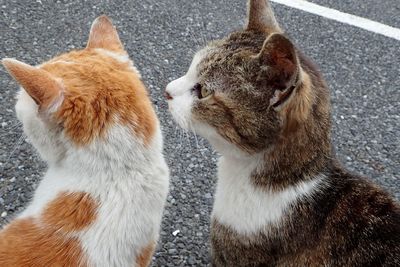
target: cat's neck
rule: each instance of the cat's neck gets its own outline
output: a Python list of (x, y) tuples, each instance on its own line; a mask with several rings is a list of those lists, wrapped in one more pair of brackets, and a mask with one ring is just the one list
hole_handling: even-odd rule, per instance
[(311, 131), (304, 127), (296, 132), (291, 134), (290, 138), (283, 139), (273, 146), (262, 152), (250, 155), (243, 152), (231, 153), (223, 153), (222, 160), (229, 163), (233, 168), (240, 170), (245, 170), (250, 174), (245, 178), (250, 180), (255, 186), (269, 190), (280, 191), (303, 182), (307, 182), (325, 173), (331, 168), (334, 157), (331, 150), (330, 133), (324, 129), (318, 129)]
[(162, 156), (162, 141), (160, 131), (157, 131), (156, 135), (151, 143), (146, 146), (128, 135), (124, 138), (119, 138), (123, 135), (119, 132), (115, 139), (110, 132), (108, 140), (100, 140), (93, 143), (86, 147), (73, 149), (69, 149), (67, 154), (59, 162), (55, 162), (49, 165), (49, 170), (56, 170), (68, 173), (72, 176), (78, 176), (84, 179), (93, 179), (108, 182), (113, 180), (130, 179), (136, 172), (146, 173), (151, 169), (164, 164)]
[[(322, 128), (318, 129), (312, 125), (308, 125), (301, 128), (296, 132), (281, 140), (267, 151), (264, 154), (263, 166), (258, 169), (252, 176), (252, 178), (255, 184), (273, 189), (282, 189), (309, 180), (318, 175), (325, 172), (331, 168), (334, 158), (331, 145), (330, 136), (330, 132)], [(311, 126), (315, 128), (310, 130)]]

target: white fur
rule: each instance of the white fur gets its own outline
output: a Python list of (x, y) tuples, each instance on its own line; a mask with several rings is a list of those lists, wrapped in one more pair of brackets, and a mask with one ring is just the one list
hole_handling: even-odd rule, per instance
[(17, 96), (17, 102), (15, 107), (16, 111), (17, 117), (23, 124), (23, 128), (28, 140), (32, 143), (37, 150), (41, 156), (43, 160), (47, 161), (49, 164), (53, 164), (59, 161), (61, 157), (65, 152), (65, 147), (59, 140), (57, 133), (53, 131), (49, 131), (47, 126), (44, 121), (45, 120), (39, 118), (38, 110), (38, 106), (25, 90), (20, 90)]
[(294, 186), (291, 186), (281, 191), (274, 191), (266, 190), (260, 187), (255, 187), (251, 182), (250, 176), (260, 162), (256, 155), (252, 157), (242, 158), (224, 157), (220, 158), (218, 166), (218, 180), (213, 211), (213, 215), (221, 224), (232, 227), (240, 234), (249, 235), (267, 231), (272, 226), (278, 226), (289, 210), (290, 206), (302, 198), (311, 197), (321, 184), (323, 176), (318, 176), (311, 180), (306, 182), (302, 182)]
[(22, 89), (16, 107), (18, 117), (23, 123), (25, 132), (32, 143), (38, 150), (43, 158), (48, 162), (49, 168), (37, 189), (32, 202), (20, 217), (33, 217), (40, 223), (38, 219), (43, 208), (61, 192), (68, 191), (88, 192), (100, 204), (95, 222), (86, 229), (72, 234), (79, 238), (91, 265), (97, 267), (116, 266), (127, 267), (135, 266), (135, 260), (141, 250), (153, 242), (157, 241), (162, 214), (168, 190), (169, 178), (168, 168), (162, 155), (162, 139), (159, 127), (151, 144), (145, 147), (139, 139), (134, 136), (132, 129), (117, 124), (109, 129), (104, 140), (97, 139), (89, 145), (80, 147), (74, 145), (63, 135), (44, 122), (37, 110), (37, 106), (31, 98)]

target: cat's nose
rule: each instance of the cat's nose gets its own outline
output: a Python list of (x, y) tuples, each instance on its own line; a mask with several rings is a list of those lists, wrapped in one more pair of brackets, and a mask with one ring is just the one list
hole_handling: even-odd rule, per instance
[(173, 98), (169, 93), (168, 91), (165, 91), (164, 95), (167, 100), (172, 100)]

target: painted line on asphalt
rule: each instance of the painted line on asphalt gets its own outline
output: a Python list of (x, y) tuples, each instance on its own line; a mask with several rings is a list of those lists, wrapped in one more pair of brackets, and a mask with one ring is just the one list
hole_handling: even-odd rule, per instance
[(389, 37), (400, 41), (400, 29), (390, 26), (368, 19), (350, 14), (333, 9), (322, 6), (303, 0), (270, 0), (273, 2), (297, 9), (310, 13), (333, 20), (343, 23), (351, 25), (365, 30)]

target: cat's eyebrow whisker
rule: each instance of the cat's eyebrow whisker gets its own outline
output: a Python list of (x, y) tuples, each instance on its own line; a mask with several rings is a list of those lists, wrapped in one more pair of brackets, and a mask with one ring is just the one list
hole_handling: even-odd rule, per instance
[(200, 32), (201, 43), (202, 41), (201, 46), (202, 47), (207, 45), (207, 39), (202, 31), (198, 31)]
[(207, 44), (207, 39), (205, 35), (208, 32), (207, 27), (203, 19), (202, 20), (199, 24), (201, 28), (200, 32), (199, 30), (200, 36), (203, 42), (203, 46)]
[(198, 36), (195, 36), (193, 31), (190, 29), (188, 32), (188, 33), (191, 38), (195, 43), (195, 45), (199, 47), (202, 46), (202, 45), (199, 40)]

